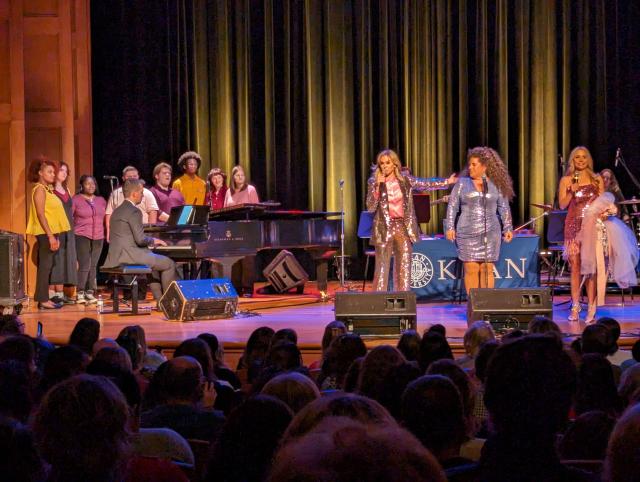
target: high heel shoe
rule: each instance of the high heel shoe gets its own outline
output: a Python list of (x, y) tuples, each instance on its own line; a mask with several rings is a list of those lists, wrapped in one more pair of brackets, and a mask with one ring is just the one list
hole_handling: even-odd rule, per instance
[(38, 309), (41, 310), (55, 309), (59, 309), (63, 306), (60, 304), (55, 303), (49, 300), (50, 301), (44, 302), (39, 302), (37, 305)]
[(582, 308), (581, 307), (580, 303), (573, 303), (571, 306), (570, 313), (568, 317), (568, 321), (573, 322), (579, 321), (579, 314)]
[(587, 315), (585, 320), (585, 324), (591, 324), (595, 322), (595, 318), (597, 306), (594, 302), (594, 304), (589, 304), (588, 307)]

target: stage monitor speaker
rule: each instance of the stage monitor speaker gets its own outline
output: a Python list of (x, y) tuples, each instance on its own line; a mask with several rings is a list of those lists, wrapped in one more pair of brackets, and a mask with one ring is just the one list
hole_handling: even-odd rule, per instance
[(305, 284), (308, 280), (309, 276), (305, 271), (292, 253), (286, 250), (282, 250), (263, 271), (263, 274), (270, 283), (276, 292), (283, 293), (295, 287), (299, 287), (300, 294)]
[(189, 280), (173, 281), (157, 304), (169, 320), (185, 321), (224, 318), (230, 318), (235, 315), (238, 302), (238, 294), (228, 278), (219, 278), (215, 279)]
[(407, 330), (415, 330), (417, 317), (416, 304), (416, 293), (409, 291), (400, 292), (365, 292), (361, 293), (337, 292), (335, 296), (335, 319), (345, 323), (349, 332), (357, 333), (363, 336), (388, 337), (397, 337)]
[(0, 230), (0, 306), (12, 306), (26, 300), (24, 278), (24, 257), (23, 253), (24, 239), (22, 235), (15, 233)]
[(467, 307), (467, 321), (469, 325), (478, 320), (488, 321), (496, 330), (503, 331), (509, 329), (527, 329), (529, 323), (534, 317), (540, 315), (552, 318), (552, 300), (550, 288), (481, 288), (479, 289), (471, 289)]

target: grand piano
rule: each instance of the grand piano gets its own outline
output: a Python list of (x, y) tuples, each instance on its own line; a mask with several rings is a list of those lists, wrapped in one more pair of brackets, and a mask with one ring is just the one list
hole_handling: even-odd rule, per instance
[[(327, 285), (328, 260), (325, 256), (329, 251), (337, 249), (339, 242), (339, 212), (320, 212), (270, 209), (273, 205), (265, 203), (243, 204), (216, 210), (209, 211), (207, 206), (182, 206), (173, 209), (167, 225), (145, 227), (145, 232), (166, 242), (168, 247), (154, 247), (154, 252), (163, 254), (177, 261), (185, 261), (210, 260), (222, 266), (222, 276), (230, 278), (233, 264), (246, 256), (255, 255), (258, 251), (266, 249), (285, 249), (300, 248), (305, 249), (316, 263), (316, 276), (319, 290), (326, 291)], [(184, 214), (183, 209), (189, 210), (189, 214)]]

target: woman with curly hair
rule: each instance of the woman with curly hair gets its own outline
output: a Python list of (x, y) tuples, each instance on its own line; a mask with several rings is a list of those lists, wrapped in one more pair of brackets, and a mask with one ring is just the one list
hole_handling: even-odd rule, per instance
[(475, 147), (468, 152), (467, 159), (468, 164), (450, 195), (445, 225), (447, 239), (456, 243), (458, 255), (464, 266), (464, 281), (467, 294), (474, 288), (493, 288), (494, 284), (493, 266), (499, 257), (501, 238), (506, 242), (511, 242), (513, 235), (512, 219), (509, 204), (514, 195), (512, 181), (507, 169), (499, 155), (494, 149), (487, 147)]
[(366, 201), (368, 211), (374, 212), (371, 240), (371, 244), (375, 246), (375, 269), (373, 285), (375, 291), (387, 291), (390, 262), (392, 255), (394, 259), (394, 290), (407, 292), (410, 288), (412, 245), (416, 242), (419, 234), (417, 220), (413, 204), (412, 191), (420, 191), (446, 189), (457, 181), (456, 175), (452, 175), (447, 179), (420, 179), (404, 173), (398, 156), (393, 150), (387, 149), (377, 154), (375, 171), (368, 181), (368, 189)]
[[(593, 201), (604, 192), (604, 184), (602, 178), (594, 172), (592, 156), (587, 148), (583, 146), (578, 146), (571, 151), (569, 158), (569, 164), (564, 176), (560, 179), (558, 197), (560, 209), (567, 209), (567, 215), (564, 227), (564, 257), (569, 261), (571, 269), (571, 290), (572, 304), (568, 321), (578, 321), (581, 308), (579, 301), (582, 280), (581, 269), (581, 244), (578, 238), (585, 212)], [(594, 277), (588, 276), (585, 280), (589, 306), (587, 320), (594, 319), (596, 307), (596, 287)]]

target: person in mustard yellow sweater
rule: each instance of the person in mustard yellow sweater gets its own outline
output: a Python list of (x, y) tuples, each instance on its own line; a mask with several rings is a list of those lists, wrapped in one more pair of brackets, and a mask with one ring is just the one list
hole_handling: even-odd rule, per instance
[(197, 174), (202, 162), (201, 158), (197, 152), (189, 151), (181, 155), (178, 161), (178, 166), (184, 174), (173, 182), (173, 188), (181, 193), (185, 200), (186, 204), (191, 205), (204, 205), (206, 193), (206, 182), (201, 178)]

